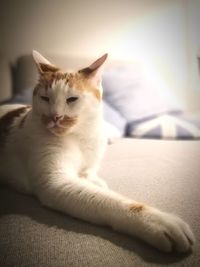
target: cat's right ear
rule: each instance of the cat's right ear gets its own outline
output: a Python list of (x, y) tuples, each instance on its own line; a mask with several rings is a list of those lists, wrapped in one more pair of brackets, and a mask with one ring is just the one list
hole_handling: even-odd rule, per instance
[(37, 68), (39, 72), (39, 74), (43, 74), (47, 72), (55, 72), (59, 70), (59, 68), (58, 68), (52, 64), (44, 57), (38, 52), (35, 50), (33, 50), (32, 53), (33, 58), (36, 64)]

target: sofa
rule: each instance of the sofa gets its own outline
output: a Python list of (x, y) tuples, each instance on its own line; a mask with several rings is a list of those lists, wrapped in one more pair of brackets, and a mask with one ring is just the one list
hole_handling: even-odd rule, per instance
[[(142, 76), (138, 66), (123, 62), (112, 62), (107, 65), (103, 82), (105, 89), (104, 104), (105, 120), (107, 124), (109, 144), (98, 174), (105, 179), (110, 188), (135, 200), (147, 203), (168, 212), (175, 213), (188, 222), (193, 230), (196, 238), (196, 242), (192, 252), (185, 254), (178, 254), (174, 252), (169, 254), (163, 253), (157, 250), (138, 239), (124, 234), (118, 233), (108, 228), (94, 225), (71, 217), (44, 207), (34, 197), (21, 194), (10, 188), (2, 185), (0, 189), (0, 266), (45, 266), (60, 267), (64, 266), (81, 267), (89, 266), (93, 267), (170, 266), (200, 266), (200, 228), (199, 224), (200, 212), (200, 166), (199, 113), (193, 114), (186, 114), (177, 103), (170, 101), (162, 102), (166, 95), (160, 100), (160, 94), (156, 95), (158, 103), (150, 101), (150, 92), (145, 107), (139, 102), (145, 98), (141, 94), (141, 90), (151, 90), (157, 92), (152, 84), (139, 82)], [(34, 65), (30, 55), (23, 55), (12, 65), (1, 54), (0, 63), (0, 97), (2, 103), (28, 103), (31, 98), (31, 91), (37, 77)], [(65, 68), (77, 68), (89, 63), (89, 59), (78, 59), (68, 56), (62, 57), (50, 55), (51, 62)], [(165, 130), (167, 123), (172, 126), (173, 121), (173, 132)], [(127, 110), (123, 105), (121, 99), (127, 103), (131, 106)], [(124, 85), (130, 76), (132, 77), (123, 89), (119, 84)], [(132, 87), (136, 88), (135, 92), (130, 91)], [(119, 79), (117, 85), (115, 77)], [(116, 90), (118, 95), (114, 96)]]

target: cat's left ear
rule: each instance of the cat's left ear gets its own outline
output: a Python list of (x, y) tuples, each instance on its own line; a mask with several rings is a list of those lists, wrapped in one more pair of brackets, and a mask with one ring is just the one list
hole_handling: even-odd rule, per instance
[(98, 59), (88, 67), (87, 67), (78, 71), (87, 78), (91, 80), (91, 81), (95, 86), (99, 86), (101, 84), (101, 80), (102, 76), (104, 62), (105, 62), (108, 56), (108, 54), (104, 54), (103, 56)]
[(52, 64), (44, 57), (38, 52), (35, 50), (33, 50), (32, 53), (33, 58), (36, 64), (37, 68), (39, 72), (39, 74), (42, 74), (46, 72), (55, 72), (59, 70), (59, 68), (58, 68)]

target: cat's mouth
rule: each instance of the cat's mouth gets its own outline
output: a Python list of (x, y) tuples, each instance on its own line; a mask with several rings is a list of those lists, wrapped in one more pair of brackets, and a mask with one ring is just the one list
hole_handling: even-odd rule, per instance
[(48, 129), (55, 128), (65, 128), (57, 122), (51, 121), (46, 125)]
[(51, 119), (53, 118), (43, 115), (42, 117), (42, 121), (45, 125), (48, 130), (52, 133), (56, 135), (63, 135), (71, 129), (77, 122), (77, 117), (70, 117), (65, 115), (61, 120), (56, 121), (56, 122)]

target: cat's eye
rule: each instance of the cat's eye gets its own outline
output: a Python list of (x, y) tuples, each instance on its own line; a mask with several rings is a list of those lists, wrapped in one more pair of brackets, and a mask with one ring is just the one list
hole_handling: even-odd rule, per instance
[(78, 100), (78, 97), (71, 97), (67, 98), (66, 102), (69, 104), (70, 103), (74, 102)]
[(44, 101), (49, 102), (49, 97), (45, 96), (41, 96), (41, 99)]

